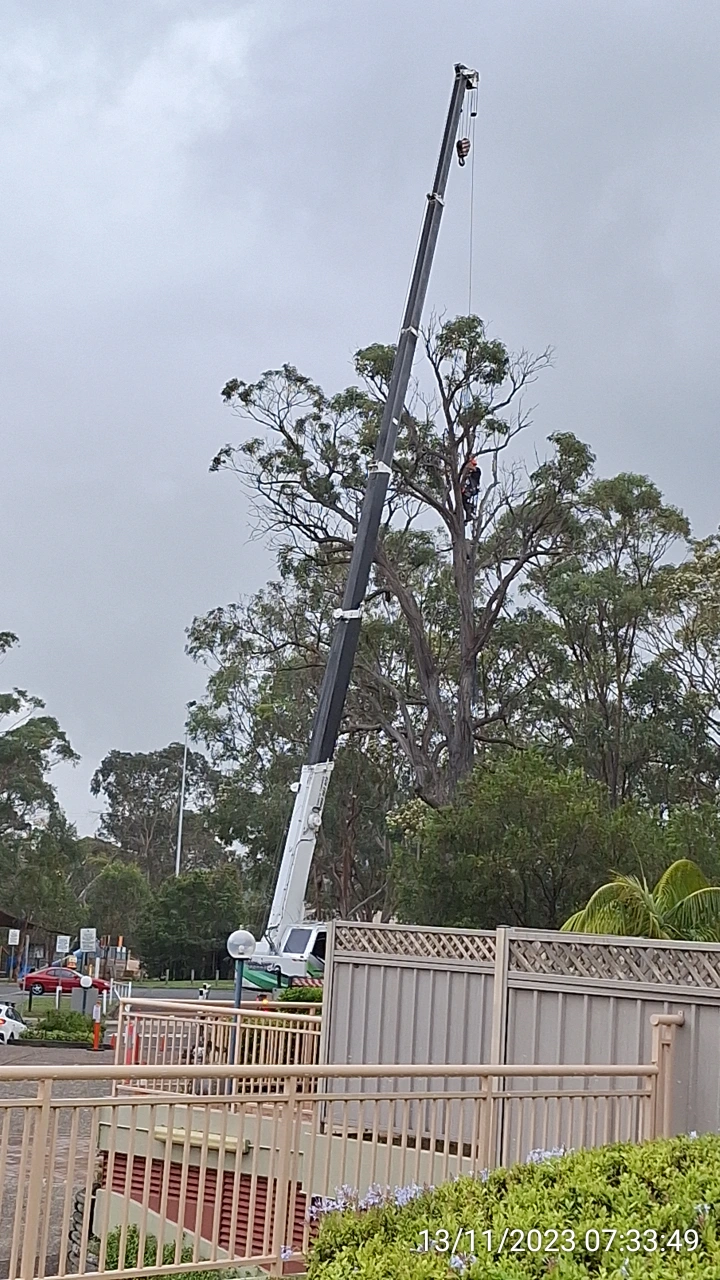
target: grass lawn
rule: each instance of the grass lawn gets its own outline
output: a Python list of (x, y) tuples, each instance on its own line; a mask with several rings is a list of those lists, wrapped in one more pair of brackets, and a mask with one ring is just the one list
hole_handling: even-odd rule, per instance
[[(155, 979), (148, 979), (132, 980), (133, 990), (137, 988), (164, 989), (186, 989), (198, 990), (205, 984), (199, 980), (192, 981), (188, 979), (166, 981), (160, 977)], [(209, 984), (211, 990), (233, 990), (234, 984), (232, 980), (221, 980)]]
[[(55, 995), (32, 996), (32, 1009), (28, 1005), (29, 996), (26, 992), (18, 992), (18, 996), (15, 1000), (16, 1007), (24, 1016), (28, 1013), (30, 1017), (40, 1016), (56, 1008)], [(69, 994), (61, 997), (60, 1008), (64, 1010), (70, 1009), (70, 998)]]

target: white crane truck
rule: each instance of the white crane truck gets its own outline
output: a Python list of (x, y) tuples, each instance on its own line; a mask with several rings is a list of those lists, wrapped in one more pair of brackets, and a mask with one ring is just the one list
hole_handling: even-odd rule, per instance
[(292, 983), (293, 978), (321, 975), (324, 966), (327, 925), (306, 918), (305, 897), (313, 855), (333, 766), (333, 758), (357, 646), (365, 597), (382, 518), (400, 423), (407, 392), (439, 229), (453, 152), (463, 165), (470, 148), (469, 138), (457, 138), (466, 95), (471, 94), (471, 114), (475, 114), (479, 73), (458, 63), (434, 182), (427, 203), (376, 449), (368, 471), (368, 479), (341, 608), (336, 613), (331, 646), (314, 720), (307, 763), (303, 766), (295, 800), (267, 925), (251, 962), (245, 967), (245, 981), (262, 990)]

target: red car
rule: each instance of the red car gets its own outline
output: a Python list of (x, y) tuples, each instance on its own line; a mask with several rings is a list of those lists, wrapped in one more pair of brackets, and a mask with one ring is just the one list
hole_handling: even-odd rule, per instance
[[(80, 974), (77, 970), (57, 965), (31, 972), (25, 975), (20, 985), (25, 990), (30, 990), (33, 995), (54, 994), (60, 985), (63, 994), (68, 993), (80, 986)], [(101, 992), (110, 990), (110, 984), (99, 978), (93, 978), (91, 987)]]

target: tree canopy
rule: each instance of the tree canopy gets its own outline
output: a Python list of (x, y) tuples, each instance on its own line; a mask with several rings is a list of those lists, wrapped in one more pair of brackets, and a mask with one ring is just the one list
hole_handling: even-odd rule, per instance
[(439, 811), (416, 801), (394, 815), (390, 823), (398, 843), (393, 869), (397, 908), (403, 920), (427, 924), (490, 929), (499, 924), (558, 929), (576, 903), (588, 897), (611, 865), (636, 869), (639, 857), (653, 867), (662, 856), (660, 833), (651, 817), (629, 805), (613, 810), (605, 787), (576, 768), (559, 769), (538, 750), (504, 752), (496, 759), (486, 759), (457, 789), (453, 802)]
[[(324, 816), (306, 899), (318, 917), (385, 914), (425, 923), (490, 927), (501, 922), (555, 928), (578, 915), (607, 922), (608, 903), (624, 925), (639, 927), (642, 900), (647, 928), (715, 929), (709, 914), (720, 861), (720, 535), (696, 539), (685, 516), (645, 474), (599, 475), (590, 447), (573, 434), (553, 432), (543, 444), (532, 439), (527, 396), (551, 356), (512, 352), (475, 316), (430, 321), (404, 412)], [(183, 753), (178, 742), (151, 752), (109, 751), (94, 774), (90, 790), (103, 803), (97, 834), (79, 841), (57, 801), (51, 775), (55, 764), (76, 758), (64, 732), (35, 696), (17, 689), (0, 696), (0, 869), (9, 906), (71, 931), (84, 922), (134, 938), (152, 967), (210, 972), (224, 955), (222, 929), (264, 927), (329, 648), (386, 397), (394, 348), (377, 342), (355, 353), (353, 385), (329, 392), (289, 362), (250, 381), (228, 380), (221, 398), (238, 420), (237, 438), (217, 451), (210, 470), (236, 475), (250, 497), (255, 529), (277, 556), (274, 577), (255, 594), (219, 604), (188, 626), (187, 651), (207, 672), (206, 693), (191, 713), (181, 877), (174, 878)], [(468, 516), (461, 491), (471, 458), (481, 469), (476, 504)], [(664, 903), (685, 877), (693, 909)], [(16, 640), (0, 633), (0, 654)]]
[(237, 869), (226, 864), (213, 870), (195, 870), (179, 877), (167, 879), (148, 901), (137, 934), (139, 949), (151, 972), (158, 974), (169, 970), (171, 977), (188, 977), (193, 969), (199, 978), (213, 978), (218, 970), (225, 976), (230, 964), (226, 948), (227, 938), (245, 918), (245, 907)]
[[(91, 782), (91, 794), (103, 797), (106, 803), (98, 828), (99, 835), (140, 867), (154, 888), (174, 871), (176, 854), (184, 749), (182, 743), (172, 743), (162, 750), (148, 753), (110, 752), (101, 763)], [(189, 750), (183, 822), (183, 866), (185, 870), (213, 866), (224, 859), (225, 851), (210, 829), (207, 816), (218, 779), (205, 756)]]

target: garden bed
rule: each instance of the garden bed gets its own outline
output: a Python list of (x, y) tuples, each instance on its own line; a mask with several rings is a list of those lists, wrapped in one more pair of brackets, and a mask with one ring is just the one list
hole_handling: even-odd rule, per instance
[(720, 1136), (693, 1136), (638, 1145), (626, 1144), (567, 1154), (532, 1152), (526, 1164), (430, 1188), (370, 1188), (361, 1198), (347, 1188), (317, 1208), (321, 1226), (308, 1263), (308, 1280), (446, 1280), (460, 1276), (468, 1280), (532, 1280), (547, 1276), (563, 1280), (659, 1280), (669, 1277), (715, 1280), (720, 1276)]
[(19, 1048), (37, 1048), (85, 1050), (92, 1052), (110, 1051), (113, 1046), (101, 1044), (98, 1050), (94, 1050), (92, 1042), (76, 1040), (52, 1039), (47, 1037), (34, 1036), (24, 1036), (17, 1040), (8, 1041), (8, 1045), (13, 1045)]
[[(35, 1026), (26, 1030), (17, 1043), (27, 1047), (35, 1045), (50, 1047), (82, 1049), (93, 1049), (94, 1037), (94, 1023), (85, 1015), (76, 1011), (51, 1010), (38, 1020)], [(101, 1024), (101, 1040), (105, 1029)]]

